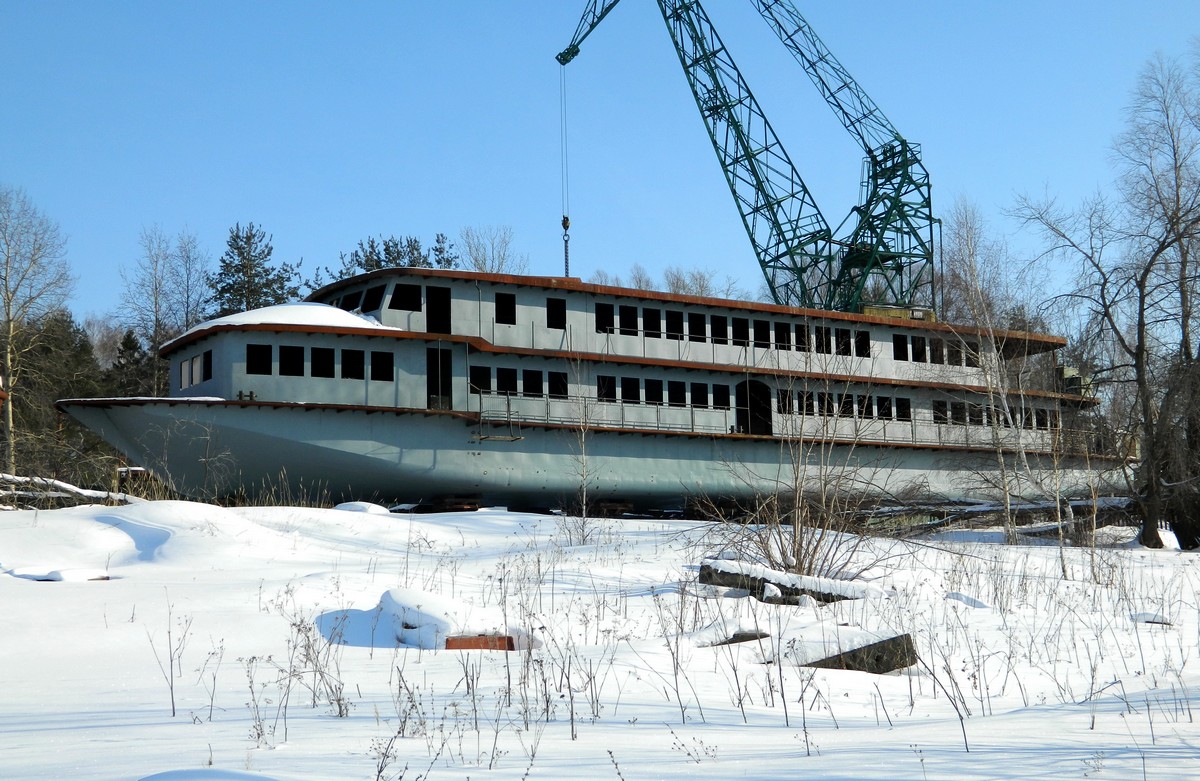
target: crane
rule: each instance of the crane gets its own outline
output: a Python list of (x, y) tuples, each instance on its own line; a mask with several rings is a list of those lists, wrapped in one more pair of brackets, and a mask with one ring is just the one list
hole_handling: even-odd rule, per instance
[[(835, 230), (831, 229), (698, 0), (656, 0), (775, 303), (841, 311), (861, 311), (866, 306), (933, 307), (933, 219), (928, 175), (921, 160), (919, 146), (906, 141), (821, 41), (789, 0), (751, 0), (752, 4), (806, 72), (840, 121), (865, 152), (860, 202)], [(579, 54), (581, 44), (620, 0), (590, 0), (571, 43), (556, 58), (564, 67)]]

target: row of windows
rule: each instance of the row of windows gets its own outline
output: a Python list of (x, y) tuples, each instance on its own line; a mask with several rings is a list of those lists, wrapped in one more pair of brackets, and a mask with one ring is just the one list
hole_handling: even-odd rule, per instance
[(898, 361), (907, 361), (958, 366), (964, 365), (975, 368), (979, 368), (979, 343), (975, 341), (960, 341), (953, 339), (945, 340), (941, 338), (893, 333), (893, 358)]
[(597, 377), (597, 399), (601, 401), (619, 401), (634, 404), (641, 403), (681, 407), (689, 405), (700, 408), (730, 409), (730, 386), (726, 384), (712, 384), (701, 382), (687, 382), (675, 380), (664, 381), (656, 378), (620, 377), (601, 375)]
[(778, 389), (775, 409), (780, 413), (845, 417), (872, 418), (887, 420), (912, 421), (911, 399), (903, 397), (877, 396), (862, 394), (802, 391), (797, 393), (784, 389)]
[(213, 358), (211, 350), (206, 350), (202, 354), (183, 359), (179, 365), (179, 384), (180, 390), (213, 379)]
[(565, 399), (568, 395), (568, 375), (564, 372), (552, 372), (544, 373), (539, 370), (524, 369), (519, 371), (513, 368), (501, 367), (494, 368), (483, 365), (471, 365), (468, 372), (469, 386), (471, 393), (496, 393), (506, 395), (523, 395), (529, 397), (541, 397), (547, 395), (551, 398)]
[[(367, 352), (363, 350), (279, 345), (278, 350), (278, 375), (283, 376), (307, 376), (313, 377), (330, 378), (338, 376), (344, 379), (366, 380), (368, 371)], [(246, 344), (246, 375), (271, 375), (275, 372), (274, 346), (269, 344)], [(390, 382), (394, 380), (394, 354), (386, 351), (370, 351), (369, 375), (371, 380)]]
[(1006, 416), (1001, 409), (987, 405), (957, 401), (935, 400), (931, 403), (934, 423), (945, 425), (988, 425), (1017, 426), (1028, 429), (1038, 429), (1047, 430), (1060, 427), (1061, 421), (1059, 410), (1053, 409), (1009, 406)]

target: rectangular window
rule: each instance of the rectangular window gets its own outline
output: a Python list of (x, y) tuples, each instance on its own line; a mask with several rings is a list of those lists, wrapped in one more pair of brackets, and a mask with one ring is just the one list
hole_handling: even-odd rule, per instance
[(472, 393), (491, 393), (491, 370), (489, 366), (472, 365), (469, 370), (469, 388)]
[(246, 366), (245, 370), (247, 374), (262, 375), (270, 375), (273, 371), (273, 347), (268, 344), (246, 344)]
[(496, 389), (499, 394), (510, 395), (517, 395), (517, 370), (513, 368), (500, 367), (496, 369)]
[(686, 386), (684, 382), (680, 381), (669, 381), (667, 384), (668, 398), (668, 405), (681, 407), (686, 405)]
[(597, 399), (603, 401), (616, 401), (616, 380), (615, 376), (603, 375), (597, 376)]
[(771, 347), (771, 324), (768, 320), (753, 320), (753, 328), (754, 346), (758, 348), (767, 349)]
[(614, 306), (609, 303), (603, 303), (599, 302), (595, 304), (595, 331), (598, 333), (612, 333), (614, 330)]
[(962, 345), (958, 341), (952, 340), (947, 343), (947, 363), (951, 365), (958, 366), (962, 365)]
[(892, 398), (884, 396), (876, 396), (876, 417), (885, 420), (891, 420), (893, 416)]
[(873, 417), (872, 401), (872, 397), (868, 395), (856, 395), (856, 410), (857, 414), (860, 419), (865, 419)]
[(815, 346), (815, 352), (822, 354), (831, 354), (833, 349), (832, 340), (832, 329), (827, 326), (814, 326)]
[(967, 425), (967, 415), (965, 402), (956, 401), (950, 403), (950, 419), (952, 423), (960, 425)]
[(210, 381), (213, 377), (213, 357), (212, 350), (205, 350), (202, 355), (202, 381)]
[(641, 385), (639, 377), (621, 377), (620, 382), (621, 398), (622, 402), (636, 404), (641, 402)]
[(378, 311), (382, 306), (383, 299), (386, 291), (386, 285), (377, 285), (368, 289), (364, 295), (362, 303), (362, 311), (367, 312)]
[[(371, 380), (389, 382), (394, 381), (394, 353), (381, 351), (371, 351)], [(448, 395), (448, 388), (446, 388), (447, 393), (444, 395)]]
[(353, 379), (360, 380), (365, 379), (365, 353), (361, 350), (341, 350), (341, 377), (344, 379)]
[(178, 368), (179, 372), (178, 377), (180, 390), (189, 387), (190, 381), (190, 363), (186, 358), (179, 363)]
[(714, 344), (728, 344), (728, 321), (725, 316), (717, 315), (710, 316), (710, 324), (711, 338)]
[(713, 384), (711, 390), (713, 407), (717, 409), (730, 409), (730, 389), (728, 385), (722, 384)]
[(815, 414), (814, 394), (810, 391), (801, 391), (799, 394), (799, 398), (800, 408), (803, 414), (810, 416)]
[(666, 338), (673, 340), (683, 340), (683, 312), (675, 310), (666, 310)]
[(197, 355), (190, 360), (191, 376), (191, 384), (199, 384), (201, 381), (202, 364), (201, 357)]
[(311, 377), (333, 378), (335, 375), (335, 350), (332, 348), (325, 348), (313, 347), (311, 350)]
[(972, 425), (983, 425), (984, 419), (984, 407), (977, 403), (972, 403), (968, 405), (968, 422)]
[(708, 401), (708, 385), (705, 383), (691, 383), (691, 398), (692, 406), (698, 408), (706, 408), (709, 406)]
[(561, 298), (548, 298), (546, 301), (546, 322), (547, 328), (561, 330), (566, 330), (566, 300)]
[(644, 382), (645, 402), (648, 404), (661, 405), (663, 402), (663, 381), (659, 379), (646, 379)]
[(421, 285), (408, 283), (397, 283), (394, 288), (388, 308), (393, 310), (422, 311), (422, 294)]
[(968, 340), (965, 344), (964, 357), (966, 366), (976, 368), (980, 368), (980, 346), (978, 342)]
[(343, 310), (352, 311), (359, 308), (362, 297), (362, 291), (358, 290), (345, 294), (341, 299), (339, 305)]
[(688, 336), (688, 340), (694, 342), (704, 342), (707, 338), (707, 317), (704, 313), (696, 312), (689, 312), (687, 318)]
[(777, 390), (777, 398), (776, 409), (778, 413), (785, 414), (791, 414), (794, 410), (794, 398), (791, 391), (787, 389), (781, 388)]
[(929, 341), (930, 355), (930, 363), (937, 364), (945, 364), (945, 355), (944, 342), (942, 338), (931, 337)]
[(498, 324), (516, 324), (516, 305), (515, 294), (511, 293), (496, 292), (495, 297), (495, 322)]
[(542, 397), (543, 393), (543, 372), (539, 370), (523, 370), (522, 377), (523, 394), (527, 397)]
[(796, 350), (807, 352), (811, 349), (810, 334), (807, 323), (800, 323), (795, 326), (795, 342)]
[(924, 336), (911, 336), (911, 360), (914, 362), (926, 362), (927, 358), (926, 351), (926, 340)]
[(661, 328), (661, 311), (656, 308), (643, 308), (643, 330), (647, 338), (660, 338), (662, 333)]
[(425, 293), (427, 305), (426, 318), (426, 331), (432, 333), (441, 333), (448, 334), (452, 333), (452, 292), (450, 288), (430, 285), (426, 287)]
[(893, 359), (899, 361), (909, 361), (908, 342), (908, 337), (904, 334), (895, 333), (892, 338), (893, 344)]
[(838, 393), (838, 415), (842, 417), (852, 417), (854, 413), (854, 395), (849, 393)]
[(784, 322), (774, 322), (775, 348), (778, 350), (791, 350), (791, 345), (792, 327), (790, 323)]
[(1049, 429), (1049, 413), (1047, 409), (1041, 408), (1035, 409), (1035, 421), (1037, 429)]
[(894, 400), (894, 405), (896, 420), (908, 422), (912, 420), (911, 411), (911, 400), (907, 398), (899, 397)]
[(826, 392), (818, 392), (817, 397), (819, 414), (826, 416), (832, 416), (835, 411), (835, 401), (834, 394)]
[(947, 402), (943, 400), (934, 400), (932, 403), (932, 408), (933, 422), (936, 424), (947, 424), (949, 419)]
[(279, 349), (279, 372), (281, 376), (304, 376), (304, 347), (300, 346), (281, 345)]
[(631, 335), (635, 336), (639, 333), (638, 322), (638, 307), (629, 305), (621, 305), (618, 310), (620, 333), (623, 335)]
[(556, 399), (567, 399), (569, 390), (568, 375), (564, 372), (556, 372), (550, 371), (548, 375), (549, 397)]
[(734, 317), (732, 320), (732, 336), (733, 344), (737, 346), (746, 346), (749, 342), (749, 321), (745, 318)]
[(869, 358), (871, 355), (871, 347), (870, 332), (865, 330), (857, 330), (855, 333), (855, 353), (856, 357), (864, 357)]
[(852, 352), (851, 330), (844, 328), (838, 328), (835, 330), (836, 344), (836, 354), (843, 356), (850, 356)]

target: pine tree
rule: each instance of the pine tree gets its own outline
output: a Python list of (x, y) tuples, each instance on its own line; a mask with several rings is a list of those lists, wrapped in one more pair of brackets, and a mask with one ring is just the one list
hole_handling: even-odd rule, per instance
[(282, 303), (299, 298), (299, 264), (283, 263), (276, 267), (270, 262), (273, 249), (270, 236), (251, 222), (244, 228), (239, 224), (231, 228), (226, 250), (220, 259), (217, 273), (209, 278), (213, 293), (214, 316), (218, 317), (248, 310)]

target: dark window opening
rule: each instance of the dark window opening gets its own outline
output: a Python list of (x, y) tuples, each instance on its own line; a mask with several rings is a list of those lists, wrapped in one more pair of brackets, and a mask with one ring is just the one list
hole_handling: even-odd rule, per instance
[(728, 385), (722, 384), (714, 384), (712, 387), (712, 404), (715, 409), (730, 409), (730, 389)]
[(526, 397), (541, 397), (543, 394), (543, 372), (539, 370), (523, 370), (522, 377), (523, 392)]
[(857, 414), (860, 419), (865, 419), (873, 416), (872, 403), (872, 397), (868, 395), (856, 395), (856, 407)]
[(549, 397), (557, 399), (567, 399), (569, 390), (568, 375), (564, 372), (552, 372), (548, 372)]
[(619, 308), (619, 319), (620, 333), (624, 335), (637, 335), (639, 330), (638, 325), (638, 307), (629, 305), (621, 305)]
[(351, 311), (359, 308), (362, 298), (362, 291), (358, 290), (345, 294), (340, 301), (340, 308), (347, 311)]
[[(427, 348), (426, 376), (427, 380), (427, 409), (446, 410), (452, 409), (452, 354), (449, 349), (435, 348)], [(389, 370), (389, 380), (392, 357), (392, 353), (372, 352), (371, 360), (372, 366), (372, 379), (375, 379), (377, 362), (385, 355)]]
[(944, 341), (940, 338), (930, 338), (929, 342), (930, 354), (930, 362), (934, 364), (945, 364), (945, 356)]
[(831, 416), (835, 413), (834, 394), (826, 392), (819, 392), (817, 395), (819, 414), (826, 416)]
[(710, 330), (713, 343), (718, 344), (728, 344), (728, 321), (725, 316), (713, 315), (710, 319)]
[(368, 289), (364, 295), (361, 308), (363, 312), (370, 312), (379, 310), (382, 306), (383, 298), (386, 291), (386, 285), (378, 285)]
[(325, 348), (313, 347), (311, 350), (311, 377), (333, 378), (335, 375), (335, 350), (332, 348)]
[(671, 406), (681, 407), (686, 405), (686, 386), (684, 382), (680, 381), (670, 381), (667, 383), (668, 403)]
[(548, 298), (546, 302), (546, 308), (547, 328), (565, 330), (566, 326), (566, 300), (559, 298)]
[(785, 414), (791, 414), (794, 410), (794, 398), (790, 390), (784, 389), (777, 389), (777, 402), (776, 409), (778, 413)]
[(365, 353), (361, 350), (341, 350), (341, 377), (345, 379), (355, 379), (360, 380), (365, 379)]
[(660, 338), (662, 333), (661, 328), (661, 313), (659, 309), (655, 308), (644, 308), (642, 312), (644, 333), (647, 338)]
[(684, 327), (683, 322), (683, 312), (675, 310), (666, 310), (666, 338), (673, 340), (682, 340)]
[(1035, 417), (1036, 427), (1039, 429), (1047, 429), (1050, 427), (1049, 420), (1049, 414), (1048, 410), (1041, 408), (1035, 409)]
[(663, 402), (663, 381), (658, 379), (645, 379), (644, 384), (645, 402), (648, 404), (661, 405)]
[(499, 394), (510, 395), (515, 395), (517, 392), (517, 370), (513, 368), (500, 367), (496, 369), (496, 389)]
[(891, 397), (879, 396), (876, 399), (876, 417), (885, 420), (891, 420), (893, 417), (893, 407)]
[(936, 424), (946, 424), (948, 421), (948, 409), (947, 402), (943, 400), (934, 400), (932, 403), (932, 408), (933, 422)]
[(964, 357), (966, 366), (976, 368), (980, 368), (980, 346), (978, 342), (968, 341), (965, 345)]
[(495, 322), (498, 324), (516, 324), (516, 301), (515, 294), (499, 292), (495, 294)]
[(601, 375), (597, 377), (597, 398), (602, 401), (615, 401), (616, 397), (615, 376)]
[(689, 312), (687, 318), (688, 340), (694, 342), (704, 342), (707, 338), (707, 316), (703, 313)]
[(613, 333), (614, 329), (614, 305), (607, 303), (601, 303), (599, 302), (595, 304), (595, 331), (598, 333)]
[(753, 320), (753, 329), (754, 347), (766, 349), (771, 347), (771, 324), (768, 320)]
[(708, 385), (705, 383), (691, 383), (691, 400), (693, 407), (702, 408), (706, 408), (709, 406), (708, 399)]
[(212, 379), (213, 375), (213, 359), (212, 350), (205, 350), (202, 355), (202, 374), (201, 381), (207, 381)]
[(800, 408), (803, 414), (811, 416), (815, 414), (814, 395), (811, 391), (800, 391), (799, 396)]
[(399, 283), (395, 285), (389, 305), (389, 309), (395, 310), (422, 311), (422, 295), (421, 284)]
[(491, 393), (491, 370), (489, 366), (472, 365), (469, 370), (469, 388), (472, 393)]
[[(371, 351), (371, 380), (390, 382), (394, 380), (394, 356), (392, 352)], [(443, 359), (448, 363), (450, 359), (450, 352), (442, 349)], [(449, 395), (449, 384), (446, 382), (445, 395)]]
[(304, 376), (304, 347), (300, 346), (280, 346), (279, 351), (279, 372), (281, 376)]
[(950, 404), (950, 419), (952, 423), (960, 425), (967, 425), (967, 415), (965, 402), (957, 401)]
[(795, 325), (795, 346), (796, 350), (806, 352), (810, 351), (810, 337), (808, 325), (805, 323)]
[(871, 343), (869, 331), (861, 330), (855, 331), (855, 353), (856, 357), (865, 357), (869, 358), (871, 355)]
[(622, 377), (620, 381), (622, 402), (631, 403), (640, 403), (641, 399), (641, 392), (640, 379), (636, 377)]
[(852, 354), (851, 346), (852, 346), (850, 329), (838, 328), (835, 330), (836, 346), (836, 355), (849, 356)]
[(962, 347), (960, 343), (955, 341), (950, 341), (947, 345), (947, 363), (951, 365), (959, 366), (963, 364), (962, 355)]
[(833, 348), (832, 341), (832, 329), (827, 326), (814, 326), (815, 346), (815, 352), (822, 354), (830, 354)]
[(911, 400), (907, 398), (897, 397), (894, 402), (896, 420), (908, 422), (912, 420), (911, 411)]
[(981, 404), (973, 403), (968, 406), (968, 422), (972, 425), (983, 425), (984, 421), (984, 408)]
[(736, 317), (732, 319), (732, 336), (733, 344), (737, 346), (746, 346), (749, 342), (749, 320), (745, 318), (738, 318)]
[(922, 336), (911, 336), (911, 360), (914, 362), (926, 362), (927, 358), (926, 351), (926, 339)]
[(893, 343), (893, 359), (899, 361), (909, 361), (908, 342), (907, 335), (898, 333), (893, 335), (892, 339)]
[(854, 413), (854, 395), (849, 393), (838, 393), (838, 415), (842, 417), (852, 417)]
[(426, 332), (450, 334), (452, 331), (451, 289), (444, 287), (427, 286), (425, 293), (427, 305), (426, 318)]
[(273, 351), (271, 345), (255, 344), (246, 344), (246, 374), (271, 375), (273, 370)]
[(782, 322), (776, 322), (774, 326), (775, 346), (777, 350), (791, 350), (791, 345), (792, 327), (790, 323)]

